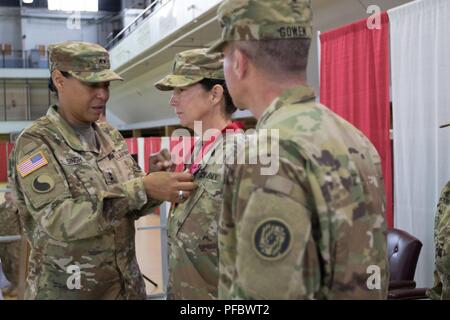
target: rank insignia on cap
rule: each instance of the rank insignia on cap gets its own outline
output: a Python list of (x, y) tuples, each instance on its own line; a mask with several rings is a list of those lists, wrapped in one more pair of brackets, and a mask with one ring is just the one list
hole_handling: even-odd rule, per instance
[(265, 260), (278, 260), (283, 258), (291, 250), (292, 244), (292, 234), (288, 225), (284, 221), (277, 219), (267, 219), (257, 225), (253, 234), (253, 247), (259, 257)]
[(25, 177), (35, 171), (49, 163), (42, 152), (39, 152), (24, 160), (18, 165), (17, 164), (17, 169), (21, 176)]

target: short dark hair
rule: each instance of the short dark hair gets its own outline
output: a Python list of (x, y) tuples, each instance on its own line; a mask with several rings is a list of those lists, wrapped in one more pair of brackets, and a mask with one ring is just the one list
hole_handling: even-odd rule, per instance
[(231, 117), (231, 116), (237, 109), (233, 103), (232, 99), (229, 93), (228, 89), (226, 85), (225, 80), (217, 79), (205, 78), (199, 82), (206, 91), (210, 91), (215, 85), (219, 85), (222, 86), (223, 90), (224, 100), (225, 103), (224, 108), (224, 112), (227, 117)]
[[(53, 80), (51, 76), (50, 77), (48, 83), (48, 89), (58, 97), (58, 93), (56, 88), (53, 82)], [(66, 78), (67, 78), (71, 77), (69, 73), (65, 71), (60, 71), (62, 75)]]
[(303, 39), (278, 39), (270, 40), (248, 41), (237, 41), (232, 43), (236, 47), (243, 51), (253, 62), (257, 67), (262, 69), (270, 77), (276, 78), (297, 77), (306, 72), (311, 41), (311, 39)]

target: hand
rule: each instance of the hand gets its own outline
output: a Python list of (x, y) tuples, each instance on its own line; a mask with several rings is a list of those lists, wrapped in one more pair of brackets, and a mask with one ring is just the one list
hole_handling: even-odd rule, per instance
[(151, 155), (150, 154), (149, 161), (149, 173), (161, 171), (168, 171), (172, 172), (175, 170), (176, 166), (172, 161), (170, 152), (166, 149), (164, 149), (159, 152)]
[[(176, 202), (176, 203), (185, 201), (190, 196), (191, 192), (197, 188), (197, 184), (193, 180), (193, 175), (189, 173), (185, 172), (174, 173), (170, 172), (161, 172), (155, 172), (144, 177), (143, 180), (147, 195), (152, 198), (158, 200)], [(180, 199), (179, 194), (179, 190), (183, 191), (183, 199)]]

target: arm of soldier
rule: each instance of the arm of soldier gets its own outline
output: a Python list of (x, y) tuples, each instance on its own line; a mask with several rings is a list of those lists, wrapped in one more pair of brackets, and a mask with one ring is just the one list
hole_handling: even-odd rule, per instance
[(26, 210), (26, 206), (22, 194), (18, 193), (16, 188), (15, 187), (15, 181), (13, 177), (13, 158), (14, 150), (10, 155), (8, 159), (8, 184), (11, 186), (13, 198), (13, 204), (15, 208), (16, 212), (19, 216), (19, 223), (20, 231), (23, 232), (24, 228), (24, 224), (21, 218), (20, 212)]
[[(15, 166), (13, 176), (16, 182), (18, 192), (23, 195), (27, 210), (32, 215), (34, 220), (54, 239), (65, 241), (73, 241), (98, 236), (118, 223), (122, 217), (131, 211), (140, 209), (147, 201), (147, 197), (141, 177), (133, 179), (123, 184), (113, 186), (108, 190), (98, 190), (96, 195), (72, 195), (68, 185), (67, 179), (59, 164), (46, 144), (38, 137), (25, 134), (18, 139), (15, 149), (14, 156)], [(17, 166), (35, 156), (40, 155), (43, 159), (39, 168), (25, 175)], [(30, 144), (37, 144), (39, 148), (26, 152)]]
[(300, 183), (304, 177), (304, 168), (281, 158), (279, 170), (276, 174), (265, 176), (261, 175), (262, 165), (246, 165), (242, 167), (232, 210), (236, 227), (236, 256), (235, 265), (237, 277), (231, 286), (230, 299), (300, 299), (313, 298), (314, 286), (318, 281), (320, 271), (316, 247), (312, 238), (310, 215), (308, 208), (304, 189)]
[[(159, 207), (163, 202), (163, 201), (155, 199), (148, 197), (148, 202), (141, 208), (130, 213), (135, 220), (136, 220), (143, 216), (153, 213), (155, 209)], [(135, 178), (141, 178), (145, 177), (145, 173), (144, 172), (140, 167), (138, 163), (133, 159)]]
[[(155, 199), (147, 195), (148, 200), (144, 206), (137, 210), (130, 211), (129, 216), (136, 220), (145, 215), (150, 214), (159, 206), (161, 205), (162, 201)], [(102, 129), (106, 131), (112, 139), (114, 141), (118, 144), (120, 149), (126, 148), (128, 150), (125, 140), (121, 134), (118, 130), (107, 123), (102, 123), (98, 125), (102, 128)], [(134, 159), (130, 154), (133, 165), (134, 178), (144, 178), (145, 174), (139, 165)]]

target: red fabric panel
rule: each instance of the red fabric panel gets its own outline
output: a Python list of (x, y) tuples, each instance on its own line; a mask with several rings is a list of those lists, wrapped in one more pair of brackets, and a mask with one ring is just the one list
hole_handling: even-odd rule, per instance
[(4, 142), (0, 142), (0, 182), (7, 182), (8, 166), (8, 162), (9, 156), (13, 148), (13, 143)]
[(125, 141), (127, 143), (128, 149), (130, 153), (130, 154), (135, 155), (138, 153), (137, 140), (136, 138), (126, 138)]
[(366, 19), (348, 25), (325, 33), (321, 34), (320, 99), (322, 103), (360, 129), (373, 143), (381, 156), (387, 201), (387, 220), (389, 228), (393, 226), (392, 148), (389, 133), (391, 120), (390, 111), (389, 82), (390, 78), (389, 51), (389, 21), (387, 13), (382, 13), (381, 20), (381, 29), (368, 29)]
[(159, 137), (150, 137), (148, 138), (144, 138), (144, 157), (145, 161), (143, 170), (147, 172), (149, 169), (149, 165), (148, 160), (151, 154), (158, 153), (161, 149), (161, 138)]
[(195, 138), (191, 137), (169, 137), (170, 149), (172, 156), (173, 161), (177, 164), (175, 172), (179, 172), (183, 171), (184, 167), (184, 163), (186, 156), (192, 152), (195, 142)]

